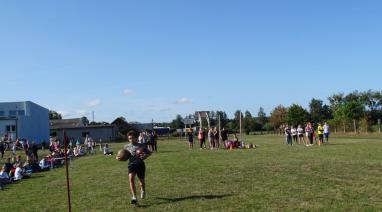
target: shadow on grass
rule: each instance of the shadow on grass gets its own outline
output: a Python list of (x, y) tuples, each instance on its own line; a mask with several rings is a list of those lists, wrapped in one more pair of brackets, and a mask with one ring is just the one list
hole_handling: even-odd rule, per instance
[(227, 197), (234, 196), (231, 194), (226, 194), (222, 195), (195, 195), (182, 197), (174, 198), (165, 198), (159, 197), (155, 198), (158, 200), (165, 201), (158, 204), (167, 204), (179, 202), (190, 200), (210, 200), (221, 199)]
[(156, 152), (152, 153), (154, 154), (159, 154), (172, 153), (183, 152), (183, 150), (174, 150), (172, 151), (168, 150), (165, 150)]

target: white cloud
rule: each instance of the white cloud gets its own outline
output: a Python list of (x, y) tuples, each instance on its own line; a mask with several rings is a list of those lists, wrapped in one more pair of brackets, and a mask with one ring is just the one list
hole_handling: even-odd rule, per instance
[(81, 116), (86, 116), (90, 114), (88, 111), (84, 110), (77, 110), (76, 113), (77, 115), (83, 117)]
[(96, 98), (98, 99), (94, 99), (86, 103), (86, 106), (90, 108), (93, 107), (95, 107), (101, 104), (101, 103), (100, 99)]
[(184, 97), (176, 101), (177, 104), (188, 104), (192, 103), (191, 100), (187, 99), (189, 98)]
[(126, 90), (123, 90), (124, 95), (128, 96), (129, 95), (133, 93), (133, 91), (129, 89), (124, 89)]

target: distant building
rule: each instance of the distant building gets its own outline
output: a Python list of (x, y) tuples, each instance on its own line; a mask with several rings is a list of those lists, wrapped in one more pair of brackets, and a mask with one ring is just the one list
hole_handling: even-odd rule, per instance
[(83, 142), (87, 135), (92, 138), (97, 142), (102, 138), (102, 142), (106, 142), (115, 141), (118, 132), (117, 128), (113, 125), (85, 125), (84, 120), (80, 118), (76, 119), (72, 119), (52, 120), (50, 122), (50, 135), (57, 138), (62, 141), (64, 139), (63, 135), (65, 131), (68, 138), (76, 141), (77, 139)]
[(24, 102), (12, 102), (0, 103), (0, 136), (8, 138), (14, 140), (17, 138), (26, 139), (30, 141), (30, 142), (34, 141), (38, 143), (49, 140), (49, 110), (30, 101), (26, 101)]

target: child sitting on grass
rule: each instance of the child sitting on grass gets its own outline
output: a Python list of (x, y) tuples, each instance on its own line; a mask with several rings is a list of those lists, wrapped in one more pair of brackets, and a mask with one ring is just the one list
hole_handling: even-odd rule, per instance
[(110, 151), (109, 145), (107, 144), (106, 143), (103, 149), (103, 154), (106, 155), (113, 155), (113, 153), (114, 152)]
[(27, 179), (31, 177), (31, 175), (24, 172), (24, 171), (21, 164), (18, 164), (15, 171), (15, 180), (18, 181), (23, 179)]

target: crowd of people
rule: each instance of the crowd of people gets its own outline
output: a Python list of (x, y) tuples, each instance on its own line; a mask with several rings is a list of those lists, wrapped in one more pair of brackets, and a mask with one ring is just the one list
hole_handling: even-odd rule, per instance
[[(39, 145), (33, 142), (30, 145), (28, 140), (24, 141), (19, 139), (13, 142), (8, 142), (10, 147), (11, 157), (7, 157), (4, 164), (1, 169), (0, 174), (0, 189), (2, 189), (8, 184), (16, 182), (21, 180), (30, 178), (32, 174), (44, 171), (48, 171), (52, 169), (62, 167), (65, 163), (65, 151), (61, 141), (56, 139), (51, 139), (48, 149), (49, 153), (40, 159), (38, 153), (39, 149)], [(90, 154), (96, 154), (96, 142), (91, 138), (87, 136), (82, 144), (78, 138), (74, 146), (74, 139), (70, 139), (67, 149), (67, 156), (71, 162), (72, 158), (76, 158)], [(112, 151), (107, 143), (103, 144), (101, 140), (99, 144), (101, 154), (102, 153), (105, 155), (113, 155)], [(16, 154), (21, 152), (25, 153), (25, 161), (23, 161), (21, 154)], [(1, 153), (1, 157), (4, 157), (6, 148)], [(5, 146), (3, 140), (0, 141), (0, 146)], [(40, 146), (44, 149), (45, 145), (43, 142)]]
[(316, 129), (315, 126), (310, 122), (308, 122), (304, 128), (300, 125), (297, 126), (297, 128), (294, 126), (289, 127), (286, 123), (284, 131), (286, 137), (286, 141), (287, 145), (293, 145), (293, 143), (301, 145), (304, 145), (309, 147), (314, 145), (315, 142), (318, 146), (320, 146), (329, 142), (330, 130), (330, 126), (326, 123), (325, 122), (323, 126), (321, 123), (318, 123)]
[[(235, 133), (233, 134), (231, 139), (229, 139), (229, 135), (228, 131), (223, 128), (220, 132), (220, 134), (216, 126), (208, 130), (206, 129), (199, 129), (197, 136), (199, 143), (200, 150), (206, 149), (215, 150), (222, 149), (220, 148), (227, 149), (248, 149), (255, 148), (256, 146), (252, 144), (245, 144), (245, 142), (244, 141), (240, 141)], [(187, 133), (188, 140), (189, 144), (189, 148), (191, 151), (194, 147), (194, 133), (193, 129), (189, 129)]]
[(156, 132), (154, 131), (144, 131), (140, 133), (138, 139), (138, 143), (143, 145), (147, 146), (148, 150), (152, 152), (156, 152), (158, 151), (157, 144), (158, 136)]

